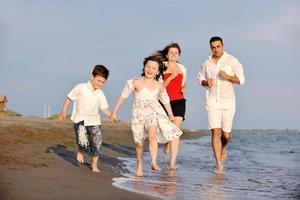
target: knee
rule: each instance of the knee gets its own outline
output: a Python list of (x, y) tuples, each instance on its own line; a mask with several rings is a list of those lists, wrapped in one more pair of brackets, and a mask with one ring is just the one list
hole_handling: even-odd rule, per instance
[(149, 132), (148, 136), (149, 140), (149, 141), (153, 141), (156, 140), (156, 133), (154, 132)]
[(136, 146), (137, 149), (142, 149), (143, 147), (143, 143), (141, 142), (142, 143), (137, 143)]
[(232, 136), (230, 135), (232, 134), (223, 134), (222, 137), (222, 142), (224, 143), (228, 143), (230, 141)]

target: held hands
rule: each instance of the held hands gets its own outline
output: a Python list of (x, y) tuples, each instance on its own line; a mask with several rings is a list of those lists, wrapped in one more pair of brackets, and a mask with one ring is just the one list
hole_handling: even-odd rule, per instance
[(115, 122), (117, 121), (117, 117), (115, 112), (112, 112), (110, 118), (110, 122), (116, 123)]

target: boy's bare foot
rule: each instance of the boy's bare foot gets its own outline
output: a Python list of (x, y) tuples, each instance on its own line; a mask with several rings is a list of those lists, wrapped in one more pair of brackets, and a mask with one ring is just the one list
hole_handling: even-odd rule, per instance
[(170, 145), (171, 144), (168, 143), (164, 144), (163, 151), (164, 154), (168, 155), (170, 150)]
[(136, 173), (137, 178), (138, 177), (142, 177), (143, 176), (143, 172), (141, 167), (138, 167)]
[(151, 164), (151, 170), (156, 171), (161, 171), (161, 168), (156, 164)]
[(96, 173), (100, 172), (100, 171), (97, 166), (96, 164), (96, 166), (92, 165), (92, 172), (96, 172)]
[(227, 151), (226, 147), (224, 148), (222, 148), (221, 160), (224, 161), (227, 159)]
[(78, 162), (83, 164), (84, 162), (84, 155), (80, 152), (78, 152), (77, 155), (77, 160)]

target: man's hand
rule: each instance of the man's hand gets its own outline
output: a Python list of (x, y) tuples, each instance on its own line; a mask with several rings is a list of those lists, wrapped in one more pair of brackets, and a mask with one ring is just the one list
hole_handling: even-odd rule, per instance
[(207, 87), (210, 88), (213, 86), (214, 80), (212, 78), (208, 78), (210, 79), (207, 79)]
[(226, 75), (228, 74), (224, 71), (219, 71), (219, 76), (223, 79), (228, 80), (229, 79), (229, 75)]

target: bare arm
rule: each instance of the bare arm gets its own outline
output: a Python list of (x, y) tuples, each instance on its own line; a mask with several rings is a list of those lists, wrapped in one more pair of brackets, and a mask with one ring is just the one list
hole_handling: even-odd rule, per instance
[(127, 98), (125, 98), (121, 96), (120, 96), (118, 100), (117, 101), (117, 102), (114, 108), (112, 113), (111, 114), (110, 121), (114, 122), (115, 121), (117, 120), (117, 113), (119, 109), (126, 99)]
[(179, 74), (177, 72), (173, 72), (167, 79), (163, 81), (163, 86), (166, 87), (170, 84), (171, 80), (172, 80)]
[(109, 120), (111, 116), (111, 111), (107, 108), (103, 109), (102, 111)]
[(174, 121), (174, 116), (171, 108), (170, 103), (166, 103), (168, 104), (164, 104), (164, 106), (168, 114), (170, 120), (173, 121)]
[(67, 111), (68, 107), (72, 101), (68, 98), (66, 98), (66, 100), (64, 102), (61, 113), (59, 115), (58, 120), (61, 121), (62, 121), (66, 119)]
[(174, 121), (174, 117), (171, 106), (170, 105), (170, 100), (165, 88), (161, 85), (160, 88), (160, 98), (159, 98), (160, 100), (163, 104), (166, 110), (171, 121)]

